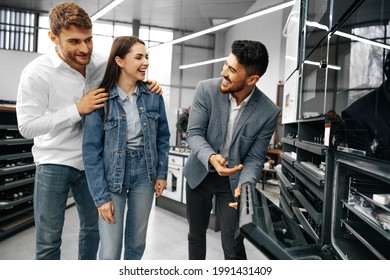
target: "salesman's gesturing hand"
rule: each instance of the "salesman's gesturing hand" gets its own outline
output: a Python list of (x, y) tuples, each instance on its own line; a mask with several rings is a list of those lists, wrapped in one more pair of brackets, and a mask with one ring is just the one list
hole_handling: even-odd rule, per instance
[(220, 176), (229, 176), (233, 175), (237, 172), (243, 168), (243, 165), (241, 164), (233, 166), (235, 167), (229, 168), (226, 165), (226, 160), (219, 154), (214, 154), (210, 156), (209, 161), (209, 162), (214, 168)]

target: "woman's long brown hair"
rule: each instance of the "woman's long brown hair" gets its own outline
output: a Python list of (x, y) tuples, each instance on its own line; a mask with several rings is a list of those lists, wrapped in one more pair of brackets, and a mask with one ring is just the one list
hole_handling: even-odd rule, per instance
[[(116, 63), (115, 59), (117, 56), (122, 59), (124, 59), (126, 55), (130, 52), (132, 46), (136, 43), (140, 43), (144, 45), (146, 44), (143, 41), (136, 37), (132, 36), (122, 36), (115, 38), (112, 45), (107, 65), (104, 76), (99, 88), (104, 88), (108, 92), (115, 86), (119, 78), (121, 71), (120, 66)], [(104, 119), (104, 123), (107, 119), (110, 107), (109, 99), (106, 103), (106, 111)]]

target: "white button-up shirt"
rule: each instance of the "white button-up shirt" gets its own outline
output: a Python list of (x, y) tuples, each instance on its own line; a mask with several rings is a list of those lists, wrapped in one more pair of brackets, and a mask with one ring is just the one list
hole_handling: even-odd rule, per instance
[(241, 115), (246, 105), (249, 101), (254, 91), (254, 87), (253, 89), (249, 96), (244, 99), (240, 104), (241, 105), (237, 106), (237, 102), (235, 98), (230, 94), (229, 93), (230, 107), (230, 112), (227, 133), (225, 140), (220, 153), (226, 160), (228, 160), (229, 152), (233, 135), (234, 130), (236, 126), (237, 122)]
[(98, 87), (102, 80), (106, 65), (106, 60), (93, 55), (86, 69), (86, 79), (77, 71), (73, 69), (59, 57), (53, 46), (48, 53), (35, 59), (26, 66), (21, 75), (18, 91), (16, 104), (18, 124), (20, 132), (25, 138), (34, 138), (34, 144), (32, 151), (36, 164), (58, 164), (70, 166), (83, 171), (82, 154), (82, 123), (76, 105), (86, 93)]

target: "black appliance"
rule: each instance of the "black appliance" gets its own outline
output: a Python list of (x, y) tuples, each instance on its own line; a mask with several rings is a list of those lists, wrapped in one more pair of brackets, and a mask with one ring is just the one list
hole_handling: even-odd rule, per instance
[(314, 259), (322, 259), (330, 257), (326, 252), (326, 248), (321, 248), (312, 237), (280, 208), (271, 201), (263, 194), (250, 184), (244, 184), (242, 187), (239, 205), (239, 225), (240, 233), (252, 243), (270, 259), (303, 259), (307, 260)]

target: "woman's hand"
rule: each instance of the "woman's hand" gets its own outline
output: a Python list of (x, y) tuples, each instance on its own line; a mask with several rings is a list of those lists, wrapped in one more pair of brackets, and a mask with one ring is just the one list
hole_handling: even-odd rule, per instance
[(114, 216), (113, 216), (115, 211), (113, 202), (111, 201), (97, 207), (100, 218), (107, 222), (108, 224), (115, 223)]

